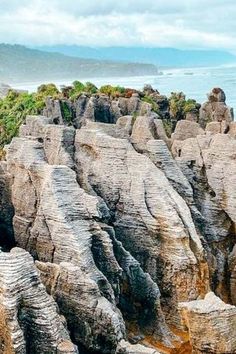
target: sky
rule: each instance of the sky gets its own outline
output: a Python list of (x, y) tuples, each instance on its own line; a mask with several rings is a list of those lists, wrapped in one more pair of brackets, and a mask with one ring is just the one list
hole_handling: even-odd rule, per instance
[(183, 49), (225, 49), (236, 53), (236, 0), (230, 0), (115, 0), (4, 0), (0, 0), (0, 42), (22, 44), (31, 46), (65, 44), (73, 44), (97, 47), (104, 46), (133, 46), (156, 47), (173, 47)]

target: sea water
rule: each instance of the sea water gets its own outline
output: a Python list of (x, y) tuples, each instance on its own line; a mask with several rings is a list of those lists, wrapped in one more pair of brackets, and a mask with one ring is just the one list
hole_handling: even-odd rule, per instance
[[(187, 98), (192, 98), (201, 103), (205, 102), (207, 98), (207, 93), (209, 93), (213, 87), (220, 87), (225, 91), (228, 105), (234, 108), (235, 113), (236, 111), (236, 65), (232, 66), (211, 67), (199, 68), (164, 69), (159, 71), (159, 75), (151, 76), (119, 77), (111, 77), (101, 78), (97, 77), (91, 78), (82, 78), (76, 77), (65, 80), (59, 80), (53, 81), (57, 86), (70, 84), (75, 80), (79, 80), (83, 82), (90, 81), (99, 87), (105, 84), (118, 85), (131, 88), (142, 89), (145, 84), (150, 84), (162, 94), (169, 96), (173, 92), (184, 92)], [(16, 88), (26, 89), (30, 91), (35, 91), (40, 84), (48, 82), (42, 81), (44, 82), (26, 83), (20, 83), (14, 84), (15, 89)]]

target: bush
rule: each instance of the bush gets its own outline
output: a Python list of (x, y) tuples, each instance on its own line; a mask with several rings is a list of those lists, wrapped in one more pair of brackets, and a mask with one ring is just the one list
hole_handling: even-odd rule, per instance
[(175, 93), (172, 92), (170, 98), (169, 97), (170, 112), (172, 117), (176, 120), (184, 119), (187, 113), (196, 111), (197, 113), (199, 110), (200, 106), (195, 100), (191, 99), (186, 100), (186, 98), (183, 92)]
[(71, 123), (73, 119), (73, 114), (71, 109), (66, 101), (61, 101), (60, 104), (62, 114), (63, 118), (67, 123)]
[(24, 121), (27, 115), (35, 115), (40, 114), (45, 106), (45, 101), (46, 97), (51, 96), (54, 98), (59, 97), (59, 92), (54, 84), (49, 84), (45, 85), (41, 85), (38, 89), (36, 93), (23, 93), (12, 90), (9, 91), (6, 97), (0, 100), (0, 159), (4, 156), (2, 148), (11, 141), (13, 137), (18, 136), (19, 127)]
[(91, 94), (96, 94), (98, 92), (98, 88), (92, 83), (90, 82), (86, 82), (85, 88), (85, 92)]
[(4, 99), (0, 100), (0, 149), (3, 149), (4, 145), (10, 143), (11, 139), (18, 134), (19, 127), (23, 122), (26, 116), (30, 114), (35, 114), (39, 113), (37, 107), (35, 96), (34, 94), (20, 93), (13, 91), (9, 91), (8, 95)]
[(154, 101), (152, 97), (148, 96), (144, 96), (142, 99), (142, 101), (147, 103), (151, 104), (152, 108), (152, 109), (155, 113), (159, 114), (159, 108), (158, 104)]
[(105, 85), (100, 87), (99, 92), (105, 94), (110, 97), (114, 98), (119, 97), (121, 97), (125, 95), (126, 89), (124, 87), (118, 86)]
[(62, 90), (64, 97), (69, 98), (73, 100), (78, 98), (82, 93), (95, 94), (98, 92), (98, 88), (92, 83), (91, 82), (87, 82), (84, 84), (79, 81), (74, 81), (72, 85), (74, 86), (72, 86), (64, 87)]

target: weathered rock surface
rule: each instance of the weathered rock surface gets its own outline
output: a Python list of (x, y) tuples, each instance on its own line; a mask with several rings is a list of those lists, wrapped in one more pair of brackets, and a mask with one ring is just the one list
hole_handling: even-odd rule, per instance
[(206, 295), (205, 299), (180, 304), (179, 306), (182, 314), (184, 324), (186, 325), (189, 331), (190, 339), (193, 349), (193, 354), (208, 353), (231, 354), (236, 353), (236, 307), (231, 305), (226, 304), (211, 292)]
[(197, 138), (187, 139), (179, 146), (179, 152), (176, 158), (184, 173), (188, 179), (193, 189), (195, 203), (202, 217), (196, 223), (201, 230), (206, 242), (204, 242), (206, 251), (208, 252), (208, 263), (210, 267), (212, 289), (227, 302), (230, 298), (228, 266), (228, 257), (235, 243), (235, 182), (236, 184), (235, 175), (236, 169), (235, 156), (236, 140), (228, 134), (217, 134), (210, 136), (197, 136)]
[[(13, 140), (7, 149), (6, 161), (0, 163), (0, 245), (4, 251), (9, 251), (16, 243), (19, 248), (7, 253), (0, 253), (0, 306), (9, 323), (13, 320), (6, 308), (8, 301), (12, 307), (16, 325), (8, 327), (7, 334), (0, 325), (0, 354), (4, 345), (8, 353), (39, 353), (39, 347), (42, 353), (76, 353), (76, 345), (91, 353), (112, 354), (203, 353), (235, 353), (234, 329), (235, 307), (225, 304), (236, 304), (235, 290), (236, 282), (236, 237), (235, 233), (236, 211), (236, 153), (235, 126), (226, 115), (219, 115), (225, 103), (224, 91), (214, 90), (215, 109), (205, 130), (193, 119), (179, 121), (170, 141), (166, 135), (163, 122), (157, 114), (151, 111), (151, 105), (141, 100), (137, 91), (129, 98), (108, 99), (105, 95), (82, 95), (75, 103), (64, 101), (69, 104), (71, 121), (63, 125), (62, 102), (48, 101), (47, 117), (28, 117), (20, 130), (20, 137)], [(165, 99), (156, 91), (147, 87), (154, 102), (162, 104), (165, 111)], [(17, 352), (11, 347), (18, 336), (23, 349)], [(213, 290), (225, 303), (220, 302), (212, 293), (205, 295)], [(204, 325), (203, 333), (196, 325), (201, 320)], [(28, 344), (28, 334), (32, 332), (33, 341)], [(52, 321), (51, 327), (47, 331), (48, 321)], [(224, 340), (218, 339), (225, 333)]]
[(193, 138), (197, 136), (197, 135), (201, 135), (205, 134), (203, 129), (199, 126), (199, 124), (193, 121), (183, 120), (182, 120), (177, 123), (174, 133), (172, 135), (172, 141), (176, 141), (174, 140), (181, 141), (189, 138)]
[(43, 114), (51, 118), (54, 124), (63, 124), (64, 117), (63, 116), (62, 104), (65, 104), (70, 112), (73, 125), (78, 128), (86, 124), (86, 120), (92, 121), (115, 124), (120, 117), (134, 114), (147, 115), (151, 113), (152, 105), (142, 101), (138, 93), (133, 93), (132, 97), (128, 98), (122, 97), (115, 99), (110, 98), (104, 94), (99, 94), (89, 95), (83, 94), (74, 102), (67, 100), (62, 101), (50, 99), (50, 97), (46, 102), (46, 107)]
[[(38, 354), (59, 353), (78, 353), (77, 349), (72, 343), (65, 326), (65, 321), (58, 313), (57, 306), (50, 296), (46, 292), (45, 287), (41, 284), (38, 273), (34, 265), (32, 257), (25, 251), (16, 247), (9, 253), (0, 252), (0, 351), (2, 353), (15, 353), (19, 354), (32, 353)], [(63, 351), (59, 349), (65, 346)]]
[[(112, 218), (112, 214), (102, 199), (97, 197), (94, 192), (90, 196), (78, 185), (73, 167), (73, 150), (74, 128), (44, 124), (42, 129), (34, 130), (35, 136), (15, 138), (7, 149), (7, 161), (12, 187), (12, 201), (15, 211), (13, 222), (17, 245), (29, 251), (37, 261), (37, 265), (40, 271), (42, 280), (48, 291), (58, 303), (61, 313), (65, 315), (69, 329), (76, 343), (82, 343), (86, 348), (104, 353), (114, 353), (120, 340), (126, 337), (124, 320), (136, 323), (137, 331), (149, 334), (169, 345), (174, 337), (166, 325), (160, 305), (160, 293), (158, 287), (148, 274), (144, 273), (139, 264), (123, 247), (121, 243), (117, 241), (113, 228), (103, 223)], [(101, 131), (93, 130), (102, 135)], [(142, 292), (139, 288), (142, 283)]]
[(199, 122), (202, 127), (205, 128), (207, 123), (211, 122), (212, 121), (220, 122), (225, 121), (229, 124), (233, 119), (233, 112), (231, 108), (226, 105), (226, 98), (225, 94), (223, 90), (219, 88), (214, 88), (208, 95), (208, 101), (201, 106), (200, 113)]
[(153, 114), (152, 116), (138, 116), (135, 120), (132, 131), (131, 137), (131, 141), (135, 148), (141, 152), (145, 152), (146, 145), (149, 140), (157, 139), (161, 139), (164, 140), (168, 145), (169, 141), (169, 140), (165, 132), (162, 121), (160, 119), (159, 120), (157, 115)]
[(174, 314), (175, 303), (184, 299), (196, 298), (208, 285), (203, 282), (201, 271), (204, 261), (203, 250), (199, 236), (196, 231), (192, 220), (190, 211), (185, 202), (170, 184), (164, 173), (151, 162), (149, 158), (136, 152), (132, 146), (127, 140), (110, 137), (100, 132), (83, 128), (76, 133), (75, 144), (76, 150), (75, 155), (78, 177), (82, 187), (91, 193), (97, 193), (106, 203), (113, 215), (113, 222), (117, 237), (139, 262), (157, 283), (162, 291), (166, 296), (161, 299), (167, 313), (171, 314), (169, 321), (176, 324), (178, 321)]
[(139, 345), (132, 345), (124, 341), (121, 341), (118, 346), (117, 350), (117, 354), (156, 354), (160, 353), (153, 349), (147, 348), (143, 346)]

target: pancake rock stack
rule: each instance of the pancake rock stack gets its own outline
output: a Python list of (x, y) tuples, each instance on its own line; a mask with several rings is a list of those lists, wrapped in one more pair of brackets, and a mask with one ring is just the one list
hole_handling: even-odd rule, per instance
[[(6, 149), (6, 161), (0, 163), (0, 229), (4, 230), (4, 237), (0, 237), (0, 312), (0, 353), (77, 353), (132, 354), (184, 353), (236, 353), (235, 339), (236, 335), (236, 300), (235, 295), (236, 273), (235, 219), (236, 211), (236, 145), (234, 124), (226, 113), (219, 119), (212, 115), (206, 128), (191, 120), (180, 120), (171, 138), (167, 136), (161, 118), (151, 110), (142, 115), (139, 98), (134, 93), (130, 99), (126, 99), (124, 108), (111, 122), (111, 105), (103, 96), (92, 102), (87, 98), (80, 108), (74, 126), (64, 125), (55, 105), (45, 116), (28, 116), (19, 134)], [(212, 90), (219, 103), (214, 109), (226, 103), (223, 91)], [(96, 115), (103, 110), (110, 113), (101, 121)], [(134, 117), (129, 113), (138, 107), (140, 114)], [(161, 100), (160, 95), (152, 91), (154, 99)], [(228, 130), (221, 129), (223, 123), (227, 124)], [(215, 128), (208, 128), (214, 122)]]

